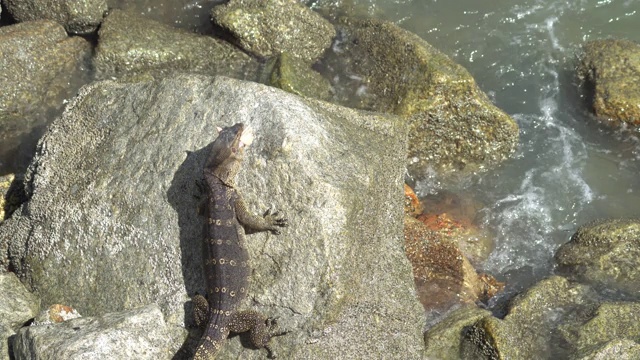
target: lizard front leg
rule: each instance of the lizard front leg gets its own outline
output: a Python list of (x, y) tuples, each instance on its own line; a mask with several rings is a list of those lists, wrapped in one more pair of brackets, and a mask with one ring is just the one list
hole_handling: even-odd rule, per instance
[(276, 235), (280, 233), (280, 228), (288, 226), (288, 220), (280, 215), (279, 212), (271, 213), (270, 209), (266, 211), (262, 218), (250, 212), (247, 208), (241, 196), (238, 193), (238, 197), (235, 203), (235, 210), (238, 221), (244, 226), (256, 231), (269, 231)]

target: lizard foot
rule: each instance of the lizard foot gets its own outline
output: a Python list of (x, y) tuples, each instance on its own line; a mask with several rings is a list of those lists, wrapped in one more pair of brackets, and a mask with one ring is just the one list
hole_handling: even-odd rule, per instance
[(277, 318), (267, 318), (266, 323), (267, 329), (270, 337), (271, 337), (281, 336), (289, 333), (292, 331), (286, 330), (281, 330), (278, 324)]
[(277, 357), (277, 355), (275, 351), (268, 345), (264, 346), (268, 353), (267, 356), (270, 359), (276, 359)]
[(274, 234), (279, 236), (280, 232), (279, 227), (288, 227), (288, 220), (280, 215), (280, 211), (275, 211), (273, 214), (271, 208), (268, 208), (263, 216), (269, 224), (269, 230)]

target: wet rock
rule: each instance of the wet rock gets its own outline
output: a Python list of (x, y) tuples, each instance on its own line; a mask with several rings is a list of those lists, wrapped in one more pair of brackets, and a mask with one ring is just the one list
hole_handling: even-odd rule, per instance
[(68, 32), (76, 34), (87, 34), (95, 31), (101, 22), (103, 17), (107, 10), (107, 0), (2, 0), (8, 11), (15, 20), (19, 22), (38, 20), (52, 20), (62, 25)]
[(516, 147), (518, 140), (518, 127), (514, 120), (492, 104), (467, 71), (419, 37), (391, 23), (377, 20), (362, 20), (344, 19), (339, 29), (339, 39), (333, 48), (337, 56), (343, 59), (344, 77), (362, 79), (354, 85), (352, 93), (356, 95), (356, 102), (345, 99), (340, 100), (359, 108), (402, 115), (410, 125), (408, 157), (408, 168), (411, 175), (418, 179), (422, 178), (428, 166), (449, 172), (459, 170), (471, 171), (496, 164), (509, 157)]
[(420, 200), (417, 196), (412, 188), (408, 185), (404, 183), (404, 191), (405, 199), (404, 208), (405, 214), (409, 216), (416, 217), (422, 214), (423, 210), (423, 206)]
[(461, 250), (469, 259), (473, 264), (478, 265), (485, 261), (489, 256), (493, 250), (494, 245), (493, 238), (475, 225), (471, 223), (455, 219), (449, 213), (442, 213), (438, 214), (429, 212), (419, 216), (418, 219), (426, 225), (431, 230), (435, 232), (441, 237), (457, 243)]
[[(603, 303), (591, 314), (585, 317), (588, 318), (578, 323), (569, 323), (559, 327), (559, 331), (562, 335), (564, 339), (574, 350), (575, 354), (583, 354), (579, 358), (594, 351), (594, 349), (598, 349), (597, 352), (602, 352), (601, 347), (612, 341), (633, 340), (640, 339), (640, 303), (618, 302), (613, 303)], [(635, 352), (639, 351), (636, 347)]]
[(96, 318), (79, 318), (52, 325), (35, 325), (24, 328), (19, 331), (13, 343), (15, 360), (37, 359), (45, 360), (64, 359), (171, 359), (174, 351), (171, 347), (173, 340), (169, 329), (158, 306), (154, 305), (116, 313), (112, 313)]
[(26, 322), (35, 316), (39, 309), (39, 299), (29, 292), (13, 273), (0, 273), (0, 360), (7, 360), (12, 359), (9, 338)]
[(592, 95), (591, 99), (593, 110), (596, 116), (604, 119), (624, 122), (632, 124), (640, 124), (640, 44), (632, 41), (620, 39), (591, 40), (583, 46), (583, 52), (578, 68), (578, 74), (585, 82)]
[(426, 196), (424, 204), (420, 201), (414, 191), (405, 183), (405, 214), (417, 218), (440, 237), (446, 238), (458, 244), (462, 252), (476, 267), (486, 260), (492, 251), (494, 246), (493, 238), (487, 232), (482, 230), (475, 225), (475, 220), (478, 210), (483, 207), (471, 199), (460, 196), (447, 191), (442, 191), (438, 194)]
[(606, 288), (622, 290), (631, 294), (636, 294), (640, 288), (640, 244), (638, 240), (640, 236), (640, 220), (634, 219), (617, 219), (613, 220), (600, 220), (581, 226), (568, 242), (560, 247), (555, 256), (557, 262), (565, 272), (583, 281), (594, 282)]
[[(362, 112), (292, 95), (268, 86), (221, 77), (179, 75), (144, 83), (100, 82), (85, 87), (44, 136), (24, 181), (31, 199), (0, 226), (0, 242), (10, 241), (11, 266), (42, 296), (44, 304), (66, 303), (88, 316), (122, 310), (153, 302), (160, 306), (175, 338), (182, 336), (182, 325), (193, 317), (185, 307), (189, 294), (204, 293), (201, 246), (205, 219), (197, 215), (197, 185), (210, 144), (216, 136), (216, 127), (243, 121), (255, 129), (256, 139), (247, 152), (236, 184), (252, 212), (262, 212), (269, 206), (284, 211), (291, 225), (279, 237), (266, 233), (249, 235), (247, 243), (254, 269), (247, 304), (267, 315), (278, 317), (280, 326), (292, 332), (273, 340), (273, 348), (284, 358), (362, 358), (386, 354), (393, 359), (419, 358), (422, 351), (423, 311), (415, 295), (410, 265), (402, 249), (402, 189), (407, 130), (396, 117)], [(220, 358), (264, 358), (264, 352), (244, 348), (238, 336), (227, 341)]]
[(445, 310), (457, 304), (472, 304), (480, 300), (486, 300), (497, 292), (496, 287), (501, 288), (498, 284), (489, 282), (493, 277), (481, 277), (461, 251), (457, 244), (449, 239), (438, 235), (418, 220), (405, 215), (404, 233), (405, 237), (405, 252), (413, 266), (413, 272), (418, 293), (422, 304), (428, 310)]
[(286, 53), (283, 53), (269, 60), (265, 68), (264, 83), (281, 89), (294, 94), (324, 100), (328, 100), (331, 95), (331, 87), (328, 80), (324, 79), (319, 73), (314, 70), (306, 63)]
[(311, 63), (318, 59), (331, 44), (332, 40), (336, 33), (332, 24), (296, 0), (232, 0), (225, 4), (214, 7), (212, 11), (212, 18), (215, 24), (230, 32), (235, 38), (241, 48), (261, 58), (269, 58), (284, 52), (307, 63)]
[(554, 276), (540, 282), (512, 301), (508, 313), (503, 320), (491, 316), (485, 317), (472, 326), (466, 334), (462, 346), (463, 358), (484, 359), (528, 359), (551, 358), (550, 354), (554, 351), (553, 347), (554, 329), (562, 322), (565, 316), (595, 297), (590, 288), (584, 285), (572, 284), (565, 278)]
[(241, 78), (255, 78), (258, 66), (256, 61), (232, 45), (211, 37), (199, 35), (173, 27), (120, 10), (113, 10), (105, 19), (98, 33), (99, 37), (94, 63), (99, 78), (126, 77), (130, 80), (138, 81), (148, 79), (149, 75), (162, 77), (172, 73), (183, 72), (211, 75), (217, 74)]
[(363, 19), (376, 18), (385, 18), (385, 11), (378, 6), (373, 2), (369, 1), (349, 0), (306, 0), (305, 3), (313, 9), (332, 21), (339, 19), (341, 17), (355, 17)]
[(481, 319), (491, 315), (489, 311), (477, 308), (476, 306), (470, 305), (455, 310), (446, 316), (446, 318), (426, 331), (424, 336), (426, 349), (425, 354), (427, 359), (450, 360), (464, 359), (461, 355), (461, 342), (467, 329)]
[[(71, 96), (76, 89), (69, 85), (75, 78), (80, 77), (79, 67), (84, 64), (91, 51), (89, 42), (80, 37), (68, 37), (63, 27), (53, 21), (41, 20), (0, 27), (0, 81), (2, 88), (0, 95), (0, 139), (4, 144), (20, 134), (29, 133), (34, 125), (42, 121), (48, 112), (61, 108), (66, 97)], [(40, 112), (33, 109), (45, 109)]]
[(586, 360), (607, 360), (611, 359), (620, 360), (629, 360), (640, 359), (640, 345), (635, 341), (623, 339), (625, 340), (614, 340), (594, 349), (588, 350), (581, 354), (576, 355), (571, 359)]

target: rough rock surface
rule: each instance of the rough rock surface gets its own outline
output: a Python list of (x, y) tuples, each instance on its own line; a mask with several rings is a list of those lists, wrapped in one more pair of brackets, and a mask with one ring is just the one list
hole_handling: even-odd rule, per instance
[(19, 22), (38, 20), (51, 20), (63, 25), (67, 32), (78, 34), (86, 34), (95, 31), (107, 10), (107, 0), (3, 0), (2, 1), (13, 18)]
[(13, 273), (0, 273), (0, 323), (14, 330), (18, 329), (26, 322), (37, 314), (39, 310), (40, 303), (39, 299), (29, 292)]
[(199, 35), (120, 10), (113, 10), (105, 19), (98, 33), (99, 37), (94, 63), (99, 78), (126, 77), (143, 77), (147, 74), (165, 76), (170, 73), (183, 72), (211, 75), (220, 74), (240, 78), (256, 78), (257, 62), (237, 48), (223, 41), (207, 36)]
[(144, 307), (117, 313), (112, 313), (96, 318), (79, 318), (53, 325), (36, 325), (23, 328), (18, 333), (13, 343), (15, 360), (28, 360), (33, 359), (46, 360), (69, 359), (171, 359), (175, 349), (171, 349), (171, 344), (175, 342), (159, 308), (155, 304)]
[(422, 304), (428, 310), (444, 311), (453, 305), (461, 304), (472, 304), (478, 301), (484, 301), (491, 297), (502, 288), (503, 284), (498, 283), (491, 277), (485, 274), (480, 275), (461, 251), (457, 243), (446, 237), (442, 236), (431, 230), (420, 221), (409, 216), (405, 216), (404, 230), (406, 254), (413, 266), (413, 272), (418, 293)]
[(591, 289), (587, 286), (571, 283), (565, 278), (553, 276), (538, 283), (511, 302), (508, 315), (501, 319), (491, 316), (486, 317), (474, 324), (465, 336), (462, 347), (463, 358), (476, 359), (529, 359), (552, 358), (554, 332), (552, 330), (562, 322), (566, 314), (570, 314), (577, 308), (595, 297)]
[(297, 95), (309, 97), (324, 100), (329, 100), (331, 96), (331, 86), (329, 82), (307, 64), (300, 60), (293, 57), (287, 53), (284, 53), (272, 58), (265, 66), (263, 78), (263, 82), (267, 84)]
[(345, 77), (362, 79), (354, 85), (355, 99), (340, 99), (353, 106), (364, 109), (397, 114), (406, 117), (410, 125), (408, 154), (409, 172), (417, 179), (422, 178), (427, 167), (449, 171), (465, 170), (472, 171), (482, 167), (494, 165), (509, 157), (518, 144), (518, 127), (514, 120), (491, 103), (486, 95), (478, 87), (469, 72), (416, 35), (388, 22), (376, 20), (362, 20), (344, 19), (340, 27), (341, 36), (334, 47), (337, 55), (346, 60), (337, 67), (344, 67)]
[(619, 39), (591, 40), (583, 46), (583, 52), (578, 69), (579, 76), (585, 80), (592, 95), (591, 99), (593, 110), (596, 116), (608, 120), (620, 121), (635, 124), (640, 124), (640, 44), (632, 41)]
[(424, 335), (426, 351), (425, 350), (426, 359), (449, 360), (457, 360), (461, 359), (461, 345), (466, 329), (481, 319), (492, 314), (487, 310), (480, 309), (474, 305), (469, 305), (455, 310), (448, 314), (445, 319), (428, 329)]
[(215, 7), (212, 11), (212, 18), (215, 23), (232, 34), (243, 49), (261, 58), (267, 58), (286, 52), (310, 64), (318, 59), (330, 45), (336, 34), (333, 25), (297, 0), (232, 0), (227, 3)]
[(578, 229), (569, 242), (561, 246), (555, 256), (557, 262), (569, 275), (579, 279), (597, 283), (610, 289), (619, 289), (631, 294), (637, 294), (640, 287), (640, 229), (640, 219), (613, 219), (595, 221), (582, 226)]
[(33, 294), (29, 292), (13, 273), (0, 273), (0, 360), (11, 360), (10, 347), (9, 339), (22, 325), (37, 314), (40, 302)]
[(0, 27), (0, 83), (2, 87), (0, 94), (0, 141), (8, 142), (7, 136), (22, 132), (27, 133), (31, 131), (32, 123), (44, 116), (40, 113), (33, 115), (35, 109), (56, 109), (62, 107), (62, 100), (72, 94), (69, 84), (73, 78), (78, 76), (77, 69), (92, 52), (89, 42), (80, 37), (68, 37), (62, 26), (52, 21), (42, 20)]
[(9, 340), (11, 337), (15, 335), (15, 331), (9, 327), (1, 323), (0, 324), (0, 360), (13, 360), (12, 355), (13, 351)]
[[(200, 179), (209, 143), (216, 137), (216, 127), (241, 122), (254, 127), (257, 137), (247, 152), (237, 184), (251, 210), (259, 213), (272, 206), (285, 212), (291, 226), (277, 237), (265, 233), (249, 235), (248, 244), (254, 270), (248, 303), (269, 316), (278, 316), (282, 327), (292, 332), (274, 340), (274, 349), (286, 359), (378, 357), (381, 353), (397, 359), (418, 358), (422, 350), (423, 311), (416, 297), (409, 264), (402, 249), (402, 190), (407, 130), (396, 117), (365, 113), (313, 100), (306, 100), (268, 86), (220, 77), (182, 75), (144, 83), (101, 82), (85, 87), (43, 138), (25, 181), (31, 199), (0, 226), (0, 242), (10, 241), (11, 266), (42, 296), (43, 304), (64, 303), (89, 316), (157, 302), (170, 324), (191, 322), (192, 312), (183, 310), (188, 296), (203, 292), (201, 248), (204, 218), (197, 216), (196, 181)], [(264, 353), (242, 347), (238, 336), (227, 342), (220, 357), (262, 358)]]
[(599, 347), (586, 350), (584, 353), (578, 354), (570, 359), (585, 360), (608, 360), (612, 359), (619, 360), (633, 360), (640, 359), (640, 344), (634, 341), (624, 339), (622, 340), (613, 340)]
[(596, 310), (584, 316), (586, 320), (569, 323), (559, 327), (559, 331), (562, 335), (564, 339), (574, 350), (576, 354), (581, 354), (590, 353), (593, 349), (601, 347), (612, 341), (618, 341), (625, 340), (636, 341), (640, 340), (640, 303), (622, 302), (606, 302), (599, 305)]

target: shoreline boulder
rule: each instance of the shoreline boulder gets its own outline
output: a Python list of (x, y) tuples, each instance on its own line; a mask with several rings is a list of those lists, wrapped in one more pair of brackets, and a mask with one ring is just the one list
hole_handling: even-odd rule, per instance
[(51, 20), (63, 25), (67, 32), (75, 34), (89, 34), (95, 31), (100, 24), (104, 15), (108, 9), (106, 0), (2, 0), (7, 10), (16, 21), (21, 22), (40, 20)]
[(420, 37), (389, 22), (378, 20), (362, 20), (343, 18), (338, 26), (339, 36), (333, 47), (336, 64), (329, 64), (330, 68), (343, 68), (338, 76), (352, 80), (352, 88), (343, 91), (338, 96), (338, 101), (357, 108), (403, 116), (409, 127), (409, 143), (407, 161), (410, 175), (417, 179), (422, 179), (429, 167), (449, 173), (458, 171), (471, 172), (498, 164), (509, 157), (515, 150), (519, 137), (519, 130), (515, 121), (491, 102), (485, 93), (481, 91), (468, 71), (432, 46)]
[(597, 118), (610, 121), (626, 123), (634, 125), (640, 125), (640, 43), (623, 39), (603, 39), (590, 41), (584, 44), (583, 51), (578, 64), (578, 75), (586, 85), (589, 92), (592, 109)]
[[(60, 302), (90, 317), (156, 303), (178, 338), (186, 324), (192, 323), (189, 296), (204, 293), (202, 246), (205, 218), (197, 215), (197, 185), (217, 127), (242, 122), (256, 130), (254, 144), (248, 148), (236, 183), (251, 211), (261, 213), (270, 206), (286, 213), (290, 226), (277, 237), (267, 233), (248, 235), (247, 244), (253, 270), (247, 305), (269, 316), (278, 317), (280, 326), (291, 333), (276, 338), (272, 346), (284, 358), (345, 358), (374, 357), (384, 353), (394, 359), (419, 358), (422, 351), (423, 310), (416, 296), (410, 266), (402, 247), (402, 191), (407, 130), (397, 117), (364, 112), (299, 97), (268, 86), (227, 78), (195, 75), (178, 75), (148, 82), (129, 83), (104, 81), (85, 86), (43, 137), (23, 182), (30, 199), (0, 226), (0, 243), (9, 243), (9, 263), (23, 281), (38, 293), (45, 307)], [(262, 358), (265, 353), (244, 348), (238, 336), (228, 340), (220, 357)]]
[(329, 48), (336, 33), (332, 24), (321, 16), (296, 0), (232, 0), (226, 3), (214, 7), (211, 14), (215, 24), (230, 33), (242, 49), (262, 59), (273, 57), (285, 52), (306, 63), (313, 63)]

